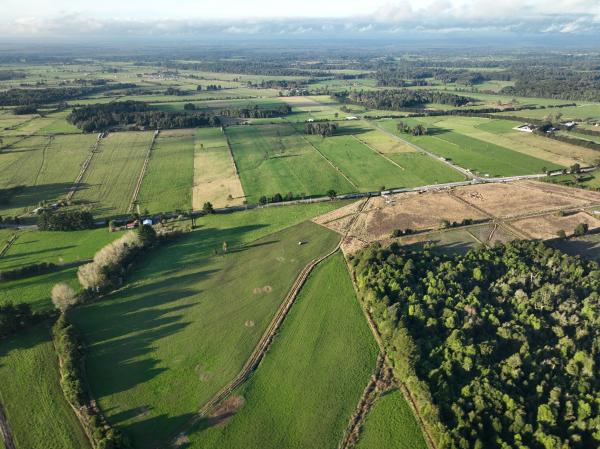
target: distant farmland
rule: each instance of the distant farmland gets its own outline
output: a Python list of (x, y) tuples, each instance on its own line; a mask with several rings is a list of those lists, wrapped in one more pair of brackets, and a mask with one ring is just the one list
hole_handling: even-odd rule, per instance
[(82, 181), (83, 185), (74, 196), (75, 200), (91, 206), (95, 215), (99, 217), (107, 217), (126, 213), (146, 154), (151, 141), (153, 132), (127, 132), (125, 133), (112, 133), (102, 140)]
[(295, 196), (306, 195), (325, 195), (330, 188), (340, 193), (347, 193), (356, 189), (312, 147), (290, 124), (281, 125), (266, 125), (227, 127), (227, 133), (239, 171), (240, 178), (249, 203), (256, 203), (261, 195), (271, 196), (277, 193), (284, 195), (291, 191)]
[(161, 131), (154, 144), (146, 173), (142, 182), (138, 202), (141, 212), (147, 210), (153, 213), (179, 210), (186, 211), (192, 207), (191, 194), (191, 185), (193, 181), (194, 141), (195, 130), (186, 129), (184, 130)]

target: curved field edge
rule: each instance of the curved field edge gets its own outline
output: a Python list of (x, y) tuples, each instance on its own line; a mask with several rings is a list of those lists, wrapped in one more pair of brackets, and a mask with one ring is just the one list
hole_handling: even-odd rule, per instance
[(293, 448), (320, 447), (336, 447), (341, 438), (375, 364), (378, 349), (358, 304), (342, 255), (338, 252), (317, 266), (306, 282), (263, 361), (251, 378), (232, 395), (229, 402), (245, 403), (229, 422), (224, 423), (211, 417), (201, 422), (195, 432), (190, 435), (190, 448), (230, 447)]
[[(185, 424), (202, 405), (239, 372), (298, 274), (312, 259), (333, 249), (340, 236), (309, 221), (270, 234), (266, 231), (273, 225), (251, 220), (261, 215), (241, 213), (247, 220), (229, 216), (211, 216), (200, 229), (184, 236), (173, 244), (155, 251), (136, 271), (129, 286), (104, 300), (75, 310), (72, 318), (88, 344), (87, 371), (92, 392), (111, 423), (121, 428), (133, 441), (136, 447), (153, 447), (160, 444)], [(250, 239), (260, 233), (268, 233), (259, 240)], [(228, 252), (223, 254), (223, 242), (228, 242)], [(280, 214), (288, 215), (288, 211), (280, 208)]]
[(362, 428), (358, 442), (354, 448), (359, 449), (428, 449), (420, 428), (414, 417), (413, 413), (400, 390), (393, 390), (377, 399), (368, 414)]
[(8, 423), (12, 431), (14, 441), (17, 449), (53, 449), (90, 448), (89, 443), (73, 411), (65, 399), (59, 383), (58, 362), (49, 331), (44, 323), (29, 329), (11, 338), (0, 343), (0, 402), (4, 408)]

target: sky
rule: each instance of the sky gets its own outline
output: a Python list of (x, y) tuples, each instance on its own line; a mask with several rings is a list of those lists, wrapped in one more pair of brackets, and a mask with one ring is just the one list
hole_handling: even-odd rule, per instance
[(545, 35), (587, 35), (600, 37), (600, 0), (359, 0), (120, 0), (0, 0), (0, 37), (28, 37), (125, 35), (176, 36), (210, 35), (214, 37), (229, 35), (314, 35), (320, 34), (398, 36), (408, 33), (448, 34), (459, 33), (521, 33)]

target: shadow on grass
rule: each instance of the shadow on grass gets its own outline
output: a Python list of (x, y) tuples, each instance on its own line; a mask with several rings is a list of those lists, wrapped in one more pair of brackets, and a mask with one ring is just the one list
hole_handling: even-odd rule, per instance
[(53, 183), (34, 186), (21, 186), (9, 199), (7, 203), (0, 206), (0, 211), (4, 208), (21, 209), (37, 207), (40, 202), (45, 201), (52, 201), (67, 194), (70, 189), (73, 185), (72, 183)]
[(33, 348), (40, 344), (45, 343), (51, 340), (49, 328), (49, 323), (41, 323), (21, 331), (16, 334), (0, 340), (0, 368), (5, 366), (3, 357), (5, 357), (13, 351), (20, 350), (25, 350)]

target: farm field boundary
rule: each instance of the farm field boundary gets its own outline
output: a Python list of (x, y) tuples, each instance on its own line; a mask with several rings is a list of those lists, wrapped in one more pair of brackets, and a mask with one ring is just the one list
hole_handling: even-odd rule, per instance
[(128, 210), (129, 213), (131, 213), (137, 201), (138, 197), (151, 155), (156, 139), (159, 133), (159, 130), (156, 130), (153, 135), (152, 139), (150, 143), (141, 169), (133, 192)]
[(2, 439), (6, 448), (7, 449), (16, 449), (11, 429), (5, 415), (4, 410), (2, 404), (0, 404), (0, 436)]
[(74, 182), (72, 187), (67, 195), (67, 201), (71, 201), (74, 195), (77, 191), (80, 185), (82, 180), (86, 173), (91, 163), (92, 159), (94, 155), (97, 151), (101, 142), (101, 140), (104, 136), (102, 132), (98, 136), (96, 141), (90, 151), (90, 153), (82, 165), (81, 169)]
[[(201, 408), (197, 414), (188, 424), (186, 428), (191, 428), (202, 419), (208, 416), (213, 409), (226, 398), (249, 377), (256, 368), (264, 356), (278, 330), (283, 322), (296, 298), (301, 288), (312, 271), (317, 265), (338, 251), (341, 244), (341, 239), (334, 249), (325, 255), (311, 261), (301, 272), (294, 282), (285, 299), (273, 318), (267, 329), (239, 374), (227, 385), (223, 388)], [(172, 442), (170, 446), (177, 447), (177, 441), (185, 432), (179, 433)]]

